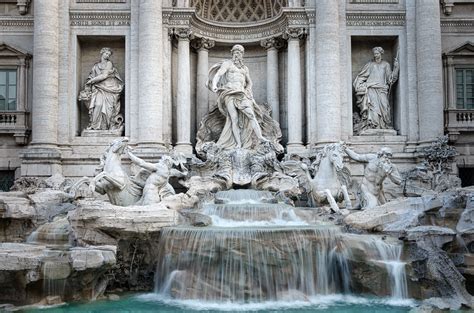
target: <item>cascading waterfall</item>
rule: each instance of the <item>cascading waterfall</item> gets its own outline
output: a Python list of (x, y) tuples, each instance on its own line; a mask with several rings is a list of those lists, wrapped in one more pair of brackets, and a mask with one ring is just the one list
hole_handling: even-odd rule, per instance
[(299, 218), (293, 207), (273, 201), (270, 193), (251, 190), (233, 190), (217, 193), (215, 203), (202, 205), (202, 213), (210, 215), (214, 225), (202, 228), (181, 226), (164, 228), (159, 245), (158, 263), (155, 280), (155, 291), (164, 297), (180, 300), (202, 300), (212, 302), (255, 303), (270, 301), (305, 301), (320, 295), (343, 294), (351, 293), (351, 269), (352, 251), (354, 242), (368, 250), (367, 254), (376, 261), (384, 264), (391, 278), (392, 298), (401, 299), (407, 296), (404, 262), (400, 262), (401, 246), (389, 244), (380, 239), (375, 240), (370, 236), (351, 235), (350, 241), (335, 225), (313, 225)]
[(56, 261), (45, 261), (42, 268), (43, 274), (43, 290), (44, 296), (58, 296), (63, 297), (65, 293), (66, 279), (61, 277), (57, 277), (58, 267), (62, 267), (65, 265), (59, 263)]
[(45, 259), (43, 263), (42, 269), (43, 287), (44, 296), (59, 296), (63, 298), (66, 288), (67, 279), (71, 273), (71, 268), (69, 262), (69, 258), (68, 254), (63, 251), (57, 250), (45, 250)]
[(306, 297), (321, 294), (349, 292), (349, 284), (347, 280), (349, 268), (345, 256), (347, 252), (339, 238), (337, 228), (329, 227), (306, 227), (228, 228), (213, 227), (204, 229), (173, 227), (164, 230), (160, 248), (160, 262), (157, 269), (156, 286), (158, 292), (168, 294), (175, 298), (186, 299), (200, 299), (216, 301), (256, 301), (279, 300), (295, 293)]
[(398, 300), (401, 299), (406, 299), (408, 296), (406, 276), (405, 269), (405, 263), (401, 261), (402, 247), (403, 246), (399, 245), (389, 244), (382, 240), (377, 238), (372, 240), (371, 243), (376, 249), (379, 255), (380, 259), (385, 265), (390, 278), (391, 294), (392, 299)]
[(348, 293), (350, 289), (348, 257), (349, 251), (342, 240), (340, 231), (337, 227), (325, 225), (315, 226), (309, 225), (298, 217), (291, 206), (275, 203), (270, 193), (246, 190), (219, 192), (216, 197), (217, 204), (203, 204), (203, 213), (212, 216), (214, 226), (205, 228), (187, 227), (172, 227), (163, 229), (156, 280), (156, 292), (179, 299), (198, 299), (212, 301), (254, 302), (299, 299), (317, 295), (337, 293)]

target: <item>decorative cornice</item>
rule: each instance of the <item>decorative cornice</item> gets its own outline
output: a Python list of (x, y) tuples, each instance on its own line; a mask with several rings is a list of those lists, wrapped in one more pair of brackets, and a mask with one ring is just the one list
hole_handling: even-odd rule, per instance
[(441, 31), (444, 32), (449, 32), (474, 33), (474, 19), (442, 19), (441, 22)]
[(355, 4), (398, 4), (399, 2), (399, 0), (350, 0), (350, 2), (348, 3)]
[(2, 32), (33, 32), (34, 30), (34, 24), (33, 17), (31, 16), (26, 17), (20, 16), (9, 16), (7, 17), (3, 16), (1, 17), (0, 18), (0, 28)]
[(70, 25), (73, 26), (130, 26), (130, 12), (76, 12), (70, 12)]
[(125, 3), (128, 1), (126, 0), (76, 0), (76, 3)]
[(280, 14), (274, 18), (255, 23), (217, 23), (202, 19), (196, 15), (193, 8), (167, 8), (163, 10), (163, 23), (169, 28), (173, 28), (190, 27), (193, 33), (197, 37), (203, 37), (220, 42), (234, 43), (239, 42), (243, 43), (258, 42), (264, 39), (281, 36), (289, 26), (300, 27), (308, 27), (308, 18), (304, 8), (292, 8), (290, 9), (284, 8)]
[(347, 13), (346, 18), (346, 25), (349, 26), (405, 26), (405, 12), (387, 13), (388, 12), (380, 13), (368, 13), (366, 12), (362, 13), (356, 12), (358, 13)]

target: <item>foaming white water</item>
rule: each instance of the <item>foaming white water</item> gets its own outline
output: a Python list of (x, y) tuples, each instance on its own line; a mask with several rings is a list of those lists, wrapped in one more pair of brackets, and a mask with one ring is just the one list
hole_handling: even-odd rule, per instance
[(366, 305), (370, 308), (370, 305), (384, 305), (408, 307), (414, 307), (416, 302), (408, 299), (395, 301), (391, 299), (369, 298), (349, 295), (337, 294), (324, 295), (307, 297), (305, 300), (279, 301), (266, 301), (245, 303), (226, 301), (207, 301), (190, 299), (184, 300), (173, 299), (162, 294), (151, 293), (137, 296), (136, 299), (145, 302), (157, 302), (185, 309), (200, 311), (216, 310), (220, 311), (239, 312), (269, 310), (302, 309), (330, 309), (331, 307), (347, 305)]
[(252, 204), (248, 203), (240, 204), (231, 203), (233, 204), (205, 204), (203, 207), (202, 213), (211, 217), (214, 226), (225, 227), (239, 227), (252, 226), (256, 227), (261, 226), (303, 226), (308, 224), (296, 215), (294, 208), (285, 204), (278, 204), (274, 203), (270, 204), (264, 204), (260, 203)]
[(272, 227), (244, 227), (240, 228), (212, 227), (205, 228), (179, 227), (164, 228), (159, 248), (160, 252), (156, 280), (156, 292), (182, 300), (197, 299), (211, 301), (260, 302), (286, 300), (298, 300), (317, 295), (324, 295), (338, 292), (345, 293), (349, 292), (350, 278), (348, 259), (349, 251), (341, 241), (339, 228), (323, 226), (308, 226), (294, 227), (274, 226)]
[(400, 245), (389, 244), (379, 239), (373, 239), (372, 243), (376, 248), (381, 258), (382, 263), (386, 266), (391, 282), (391, 295), (393, 300), (396, 301), (407, 298), (408, 294), (406, 277), (405, 268), (405, 262), (401, 261), (402, 246)]
[(236, 204), (256, 203), (269, 202), (274, 202), (274, 197), (272, 193), (268, 191), (263, 191), (247, 189), (240, 189), (236, 190), (229, 190), (217, 192), (215, 196), (217, 202), (221, 203)]
[(237, 221), (230, 219), (225, 219), (215, 215), (211, 215), (212, 225), (219, 227), (233, 228), (248, 227), (256, 227), (279, 226), (305, 226), (310, 225), (302, 220), (290, 220), (290, 221), (282, 219), (278, 219), (278, 218), (267, 221), (255, 221), (251, 220)]

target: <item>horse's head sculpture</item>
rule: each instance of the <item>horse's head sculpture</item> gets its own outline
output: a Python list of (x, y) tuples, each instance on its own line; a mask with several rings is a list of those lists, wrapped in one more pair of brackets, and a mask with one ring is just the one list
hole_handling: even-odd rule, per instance
[(323, 150), (324, 150), (324, 153), (329, 159), (335, 168), (336, 171), (338, 172), (342, 170), (344, 166), (343, 161), (343, 150), (341, 145), (337, 143), (333, 143), (335, 144), (330, 144), (325, 146)]

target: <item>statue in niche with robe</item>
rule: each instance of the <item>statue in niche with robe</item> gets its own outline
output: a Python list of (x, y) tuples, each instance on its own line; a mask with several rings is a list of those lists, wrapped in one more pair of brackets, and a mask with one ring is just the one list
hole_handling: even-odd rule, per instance
[(262, 143), (270, 142), (278, 153), (284, 150), (278, 142), (281, 137), (281, 133), (278, 122), (274, 121), (270, 115), (270, 110), (263, 105), (259, 105), (254, 99), (252, 91), (252, 83), (248, 67), (243, 63), (244, 47), (240, 45), (234, 45), (231, 50), (232, 59), (223, 61), (216, 64), (210, 69), (207, 87), (218, 95), (216, 105), (203, 119), (197, 135), (197, 142), (196, 149), (199, 155), (205, 142), (216, 142), (217, 146), (224, 150), (242, 149), (253, 150)]
[(391, 109), (389, 100), (390, 96), (390, 92), (394, 84), (398, 79), (399, 69), (398, 54), (394, 61), (393, 72), (389, 63), (381, 58), (384, 52), (382, 47), (374, 47), (372, 50), (374, 59), (365, 65), (356, 77), (353, 83), (358, 106), (360, 110), (360, 121), (354, 128), (361, 132), (370, 129), (392, 129), (392, 120)]
[(124, 84), (117, 70), (114, 66), (110, 59), (113, 52), (110, 48), (101, 48), (100, 54), (102, 60), (94, 65), (88, 77), (84, 88), (79, 95), (79, 101), (83, 101), (88, 109), (89, 119), (89, 124), (85, 131), (108, 131), (120, 136), (123, 130), (123, 117), (120, 113), (120, 95), (124, 88)]

